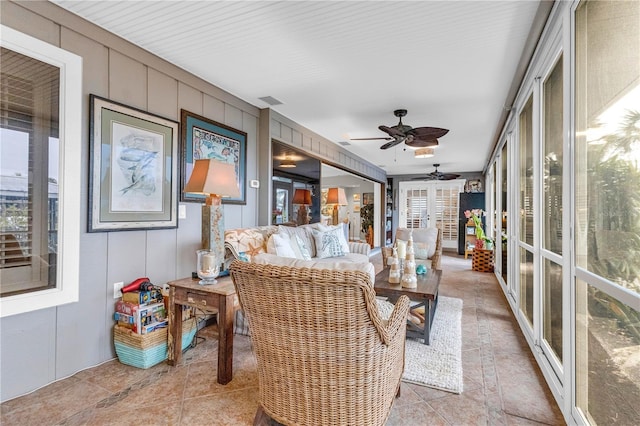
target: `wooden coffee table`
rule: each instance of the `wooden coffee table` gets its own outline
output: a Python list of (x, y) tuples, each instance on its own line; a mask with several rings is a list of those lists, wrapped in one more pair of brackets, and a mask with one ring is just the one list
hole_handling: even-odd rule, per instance
[(417, 288), (404, 288), (399, 284), (390, 284), (388, 281), (389, 269), (386, 268), (376, 275), (374, 287), (377, 295), (387, 297), (391, 303), (395, 303), (400, 296), (405, 295), (413, 302), (419, 302), (410, 307), (410, 311), (414, 311), (419, 308), (424, 306), (425, 313), (424, 314), (425, 320), (422, 326), (416, 324), (408, 320), (407, 323), (407, 336), (411, 337), (424, 339), (424, 344), (430, 344), (430, 333), (438, 302), (438, 291), (441, 279), (442, 270), (427, 269), (427, 274), (417, 275)]

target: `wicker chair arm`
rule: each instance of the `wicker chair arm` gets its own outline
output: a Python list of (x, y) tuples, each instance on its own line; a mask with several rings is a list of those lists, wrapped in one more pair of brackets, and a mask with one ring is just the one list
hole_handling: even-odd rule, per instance
[(406, 332), (406, 323), (410, 305), (410, 299), (404, 295), (398, 299), (388, 320), (386, 330), (387, 340), (383, 338), (386, 344), (388, 344), (396, 339), (395, 338), (399, 333), (404, 336)]

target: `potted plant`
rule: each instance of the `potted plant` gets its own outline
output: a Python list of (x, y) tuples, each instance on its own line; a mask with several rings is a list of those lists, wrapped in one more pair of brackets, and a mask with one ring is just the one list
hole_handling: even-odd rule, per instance
[(367, 241), (371, 244), (369, 232), (370, 233), (373, 226), (374, 208), (374, 204), (366, 204), (361, 208), (360, 212), (361, 226), (361, 230), (366, 236)]
[(464, 213), (466, 218), (471, 220), (475, 226), (476, 241), (475, 246), (476, 249), (480, 249), (493, 250), (493, 241), (491, 238), (487, 237), (482, 227), (482, 217), (486, 213), (481, 209), (475, 209), (471, 210), (466, 210)]

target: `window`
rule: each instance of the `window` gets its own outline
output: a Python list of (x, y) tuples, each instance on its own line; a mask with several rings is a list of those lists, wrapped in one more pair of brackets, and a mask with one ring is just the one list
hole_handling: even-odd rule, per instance
[(530, 96), (523, 109), (520, 114), (519, 122), (520, 148), (520, 240), (530, 245), (533, 245), (533, 211), (534, 207), (533, 198), (533, 96)]
[(576, 263), (575, 301), (576, 405), (591, 424), (640, 424), (638, 367), (631, 362), (640, 344), (640, 2), (610, 2), (582, 1), (575, 11), (575, 117), (575, 243)]
[(2, 317), (78, 300), (78, 250), (80, 211), (78, 195), (80, 191), (80, 121), (65, 120), (65, 117), (81, 117), (81, 59), (77, 56), (6, 27), (2, 26), (2, 45), (0, 49), (0, 207), (0, 309)]

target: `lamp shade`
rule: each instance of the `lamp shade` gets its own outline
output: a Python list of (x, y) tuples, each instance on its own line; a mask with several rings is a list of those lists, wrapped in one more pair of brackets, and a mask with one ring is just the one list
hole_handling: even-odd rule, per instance
[(310, 190), (306, 189), (295, 189), (292, 204), (305, 205), (310, 205), (312, 204), (311, 199), (311, 194)]
[(239, 189), (234, 164), (224, 163), (214, 159), (196, 159), (194, 167), (191, 176), (184, 189), (185, 192), (215, 195), (219, 197), (239, 197), (241, 193)]
[(343, 188), (329, 188), (328, 190), (326, 203), (328, 204), (347, 205), (347, 201), (345, 193)]

